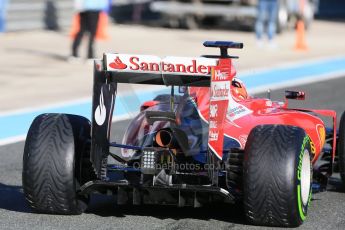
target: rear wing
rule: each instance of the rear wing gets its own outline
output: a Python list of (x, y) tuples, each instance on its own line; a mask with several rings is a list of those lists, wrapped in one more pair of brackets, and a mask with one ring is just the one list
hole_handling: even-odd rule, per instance
[[(232, 69), (231, 56), (228, 57), (227, 48), (243, 48), (243, 43), (227, 42), (205, 42), (203, 46), (220, 48), (220, 56), (211, 55), (194, 58), (192, 57), (170, 57), (160, 58), (156, 56), (109, 53), (105, 53), (102, 60), (95, 60), (94, 71), (93, 99), (92, 104), (92, 130), (91, 151), (90, 158), (98, 178), (106, 178), (106, 172), (107, 158), (109, 154), (109, 146), (110, 130), (114, 107), (117, 89), (117, 83), (140, 84), (147, 84), (171, 86), (188, 86), (211, 87), (210, 109), (216, 112), (210, 118), (210, 126), (212, 122), (212, 128), (210, 128), (209, 149), (217, 158), (221, 159), (223, 152), (223, 137), (222, 124), (225, 118), (230, 94), (231, 81), (235, 74)], [(216, 107), (221, 109), (215, 111)]]
[(102, 70), (106, 72), (110, 77), (112, 81), (119, 83), (140, 84), (167, 85), (165, 86), (205, 86), (209, 88), (212, 74), (212, 68), (216, 67), (219, 59), (230, 58), (238, 58), (233, 56), (229, 56), (227, 52), (228, 47), (229, 48), (243, 49), (243, 43), (223, 41), (207, 41), (203, 43), (205, 47), (209, 47), (220, 48), (220, 55), (205, 55), (201, 57), (166, 57), (162, 59), (159, 56), (145, 55), (123, 54), (105, 53), (98, 66), (102, 66)]

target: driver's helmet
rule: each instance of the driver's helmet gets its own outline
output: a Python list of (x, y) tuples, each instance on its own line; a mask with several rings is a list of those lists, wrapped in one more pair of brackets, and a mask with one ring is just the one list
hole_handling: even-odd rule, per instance
[(242, 81), (237, 78), (235, 78), (232, 80), (232, 84), (231, 91), (234, 98), (234, 99), (239, 100), (244, 100), (248, 98), (248, 94), (245, 86)]

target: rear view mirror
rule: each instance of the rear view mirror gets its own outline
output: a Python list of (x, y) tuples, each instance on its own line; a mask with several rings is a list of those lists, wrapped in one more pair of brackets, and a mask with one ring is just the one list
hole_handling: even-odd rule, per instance
[(285, 91), (285, 98), (288, 99), (303, 100), (305, 100), (305, 92), (299, 91)]

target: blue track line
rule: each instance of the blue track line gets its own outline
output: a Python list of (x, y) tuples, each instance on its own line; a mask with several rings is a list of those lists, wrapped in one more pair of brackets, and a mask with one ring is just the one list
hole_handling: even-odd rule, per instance
[(276, 68), (271, 70), (267, 70), (254, 73), (244, 74), (238, 74), (239, 78), (245, 82), (247, 89), (251, 89), (270, 84), (270, 85), (277, 84), (281, 84), (285, 82), (293, 82), (293, 81), (311, 77), (334, 73), (336, 72), (345, 71), (345, 57), (335, 59), (304, 64), (299, 65), (290, 67), (286, 67)]
[[(305, 64), (301, 64), (288, 67), (283, 67), (247, 73), (243, 74), (239, 73), (238, 75), (245, 83), (249, 91), (258, 88), (270, 85), (288, 83), (305, 79), (334, 73), (345, 72), (345, 57), (341, 57), (322, 61), (310, 62)], [(41, 109), (29, 112), (17, 113), (14, 114), (0, 115), (0, 141), (6, 139), (13, 137), (25, 135), (26, 134), (31, 123), (36, 116), (43, 113), (69, 113), (84, 116), (90, 119), (91, 115), (91, 101), (86, 102), (81, 102), (65, 106), (59, 106), (43, 110)], [(155, 95), (163, 93), (169, 93), (168, 88), (158, 91), (151, 91), (138, 93), (134, 95), (118, 95), (116, 101), (114, 117), (123, 116), (127, 114), (137, 114), (140, 104), (155, 97)]]
[[(63, 113), (80, 115), (85, 117), (91, 120), (91, 106), (92, 104), (90, 99), (90, 101), (63, 106), (52, 108), (36, 110), (31, 112), (26, 112), (10, 115), (0, 116), (0, 140), (12, 137), (24, 135), (26, 134), (31, 124), (35, 117), (43, 113)], [(125, 96), (119, 95), (116, 100), (116, 103), (114, 113), (114, 117), (124, 115), (130, 113), (135, 114), (140, 106), (140, 104), (146, 101), (150, 100), (155, 97), (155, 95), (170, 92), (167, 88), (166, 90), (163, 90), (152, 92), (139, 93), (135, 95), (131, 95)], [(127, 106), (128, 103), (131, 106)]]

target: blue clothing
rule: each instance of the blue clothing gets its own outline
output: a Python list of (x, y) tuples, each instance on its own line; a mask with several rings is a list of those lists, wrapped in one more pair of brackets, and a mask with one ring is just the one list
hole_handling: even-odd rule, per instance
[(5, 30), (5, 22), (7, 7), (7, 0), (0, 0), (0, 32), (4, 32)]
[(267, 29), (268, 39), (271, 40), (273, 39), (276, 33), (277, 22), (278, 10), (278, 1), (276, 0), (259, 0), (258, 5), (258, 10), (257, 19), (255, 27), (256, 35), (257, 39), (261, 40), (264, 32), (264, 25), (266, 21), (267, 19), (268, 21), (268, 27)]
[(105, 10), (106, 13), (109, 14), (111, 13), (112, 7), (112, 0), (108, 0), (108, 4)]
[(75, 0), (75, 6), (76, 10), (80, 12), (89, 11), (102, 11), (106, 10), (109, 6), (109, 1), (107, 0)]

